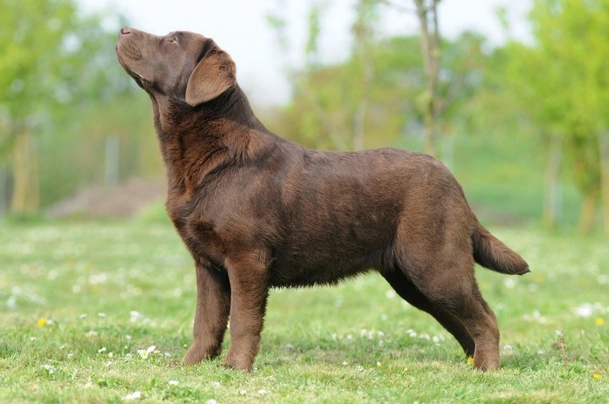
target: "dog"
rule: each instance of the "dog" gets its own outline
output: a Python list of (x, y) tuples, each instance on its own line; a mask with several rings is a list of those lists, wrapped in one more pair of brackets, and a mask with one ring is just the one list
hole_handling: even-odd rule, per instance
[(174, 32), (162, 37), (129, 28), (120, 29), (116, 46), (118, 62), (152, 100), (154, 122), (168, 181), (166, 209), (176, 229), (195, 261), (197, 293), (193, 343), (182, 360), (187, 365), (220, 355), (229, 318), (231, 343), (222, 365), (251, 372), (259, 347), (269, 288), (330, 285), (368, 271), (378, 271), (404, 300), (433, 316), (459, 343), (478, 370), (496, 370), (500, 366), (498, 325), (494, 313), (482, 297), (474, 275), (474, 262), (500, 273), (521, 275), (529, 272), (528, 263), (479, 224), (458, 182), (444, 165), (428, 155), (392, 148), (354, 152), (313, 151), (273, 134), (257, 119), (237, 82), (235, 62), (211, 39), (192, 32)]

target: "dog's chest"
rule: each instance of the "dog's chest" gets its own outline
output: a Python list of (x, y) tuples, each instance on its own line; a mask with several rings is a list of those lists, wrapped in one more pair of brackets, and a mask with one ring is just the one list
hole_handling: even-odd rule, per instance
[(223, 268), (225, 260), (226, 250), (225, 244), (214, 230), (212, 224), (202, 221), (195, 222), (174, 224), (180, 236), (191, 254), (196, 261), (203, 259), (212, 262), (217, 268)]
[(175, 227), (178, 233), (191, 254), (195, 259), (200, 258), (204, 258), (217, 264), (222, 264), (224, 260), (221, 240), (214, 230), (213, 224), (209, 221), (205, 220), (204, 211), (196, 202), (197, 201), (187, 195), (174, 192), (169, 192), (166, 203), (166, 207), (168, 215)]

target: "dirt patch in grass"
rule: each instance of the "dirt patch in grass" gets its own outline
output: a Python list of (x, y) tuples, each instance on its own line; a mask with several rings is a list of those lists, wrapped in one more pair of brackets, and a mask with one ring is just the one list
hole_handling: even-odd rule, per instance
[(166, 192), (166, 187), (163, 180), (154, 180), (132, 179), (124, 183), (111, 187), (101, 186), (85, 189), (72, 196), (57, 203), (48, 209), (46, 213), (49, 218), (128, 218), (133, 216), (144, 206), (163, 200)]

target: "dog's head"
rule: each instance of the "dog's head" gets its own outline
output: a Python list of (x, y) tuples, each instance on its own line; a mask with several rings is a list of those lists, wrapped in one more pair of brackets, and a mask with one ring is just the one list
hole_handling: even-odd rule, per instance
[(116, 51), (119, 62), (141, 87), (153, 96), (162, 95), (185, 101), (192, 107), (212, 100), (236, 84), (236, 67), (230, 56), (216, 45), (212, 39), (190, 32), (173, 32), (165, 36), (157, 36), (129, 28), (121, 28), (116, 45)]

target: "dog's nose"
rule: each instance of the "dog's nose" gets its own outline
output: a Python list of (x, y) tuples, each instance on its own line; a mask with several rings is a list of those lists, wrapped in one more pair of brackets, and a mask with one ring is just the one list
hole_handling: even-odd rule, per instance
[(120, 31), (120, 34), (123, 35), (127, 35), (131, 33), (131, 29), (128, 27), (122, 27)]

